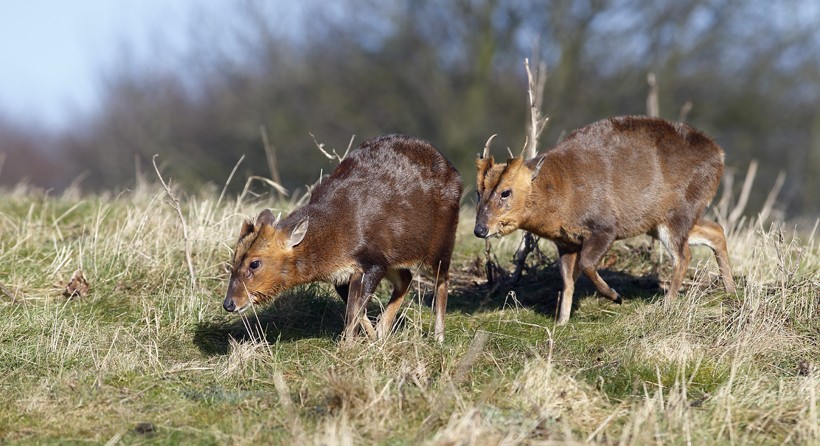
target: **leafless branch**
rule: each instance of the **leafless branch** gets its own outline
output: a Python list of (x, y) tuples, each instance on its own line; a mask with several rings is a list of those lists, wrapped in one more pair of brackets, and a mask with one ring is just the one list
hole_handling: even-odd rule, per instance
[(324, 148), (325, 144), (323, 143), (319, 143), (316, 138), (312, 133), (309, 133), (313, 140), (315, 145), (324, 156), (331, 160), (336, 160), (340, 163), (345, 159), (348, 154), (353, 142), (355, 135), (352, 135), (351, 139), (347, 148), (344, 154), (340, 156), (335, 150), (336, 149), (331, 149), (332, 154), (327, 152)]
[[(543, 98), (543, 93), (546, 80), (546, 65), (541, 61), (534, 76), (531, 70), (528, 59), (524, 59), (524, 64), (528, 79), (528, 101), (530, 112), (529, 130), (521, 156), (528, 160), (536, 157), (537, 152), (538, 140), (550, 118), (542, 116), (541, 110)], [(526, 232), (523, 237), (514, 255), (513, 260), (515, 267), (511, 277), (512, 282), (516, 283), (521, 277), (527, 257), (537, 245), (537, 239), (530, 232)]]

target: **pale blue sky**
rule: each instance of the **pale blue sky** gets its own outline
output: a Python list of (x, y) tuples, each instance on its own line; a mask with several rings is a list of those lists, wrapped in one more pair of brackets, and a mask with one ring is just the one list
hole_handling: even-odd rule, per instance
[(99, 82), (105, 70), (118, 60), (118, 52), (127, 47), (137, 53), (145, 51), (158, 33), (184, 32), (191, 7), (197, 0), (26, 0), (22, 1), (4, 1), (0, 7), (0, 113), (13, 121), (37, 126), (60, 127), (67, 124), (71, 116), (92, 110), (97, 103)]

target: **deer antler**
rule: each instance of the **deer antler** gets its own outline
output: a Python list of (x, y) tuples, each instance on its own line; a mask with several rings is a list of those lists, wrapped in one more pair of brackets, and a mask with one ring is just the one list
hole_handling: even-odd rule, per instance
[(490, 153), (490, 147), (492, 140), (498, 135), (496, 134), (491, 135), (485, 144), (483, 152), (483, 155), (479, 157), (483, 159), (484, 159), (489, 157)]

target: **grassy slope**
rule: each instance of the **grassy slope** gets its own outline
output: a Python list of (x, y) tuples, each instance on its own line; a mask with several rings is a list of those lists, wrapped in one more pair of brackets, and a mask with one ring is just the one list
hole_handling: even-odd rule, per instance
[[(343, 306), (327, 285), (310, 285), (285, 294), (246, 323), (221, 311), (226, 278), (224, 267), (243, 216), (255, 214), (265, 203), (218, 202), (215, 192), (182, 200), (191, 239), (197, 287), (192, 289), (179, 219), (160, 188), (143, 186), (116, 196), (48, 196), (23, 188), (0, 192), (0, 403), (0, 442), (68, 443), (77, 442), (260, 444), (279, 442), (349, 444), (374, 442), (396, 444), (536, 443), (549, 440), (630, 444), (665, 443), (820, 443), (818, 420), (820, 389), (820, 248), (817, 241), (796, 241), (777, 230), (745, 229), (734, 232), (728, 241), (740, 291), (732, 296), (721, 291), (709, 253), (698, 250), (683, 295), (666, 307), (657, 303), (670, 267), (659, 263), (644, 239), (618, 244), (607, 256), (604, 277), (628, 299), (621, 307), (597, 298), (586, 278), (576, 288), (577, 307), (568, 326), (554, 327), (552, 313), (561, 280), (549, 260), (554, 258), (551, 245), (541, 242), (548, 263), (531, 269), (516, 290), (487, 290), (479, 274), (483, 243), (471, 236), (472, 215), (465, 209), (459, 233), (445, 344), (438, 346), (431, 340), (430, 282), (415, 281), (413, 299), (405, 303), (397, 332), (385, 341), (358, 340), (351, 345), (339, 345)], [(61, 295), (61, 283), (82, 267), (92, 287), (89, 296), (69, 300)], [(499, 260), (510, 259), (517, 235), (493, 243)]]

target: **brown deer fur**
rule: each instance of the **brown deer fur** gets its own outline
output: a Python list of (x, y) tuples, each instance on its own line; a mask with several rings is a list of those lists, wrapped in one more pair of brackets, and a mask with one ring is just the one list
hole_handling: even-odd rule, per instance
[(460, 175), (441, 153), (428, 143), (408, 137), (392, 135), (366, 141), (341, 162), (329, 177), (313, 190), (309, 203), (277, 222), (269, 210), (262, 211), (255, 223), (244, 221), (236, 247), (228, 290), (223, 305), (227, 311), (243, 311), (252, 305), (266, 302), (278, 294), (297, 285), (317, 281), (331, 282), (346, 303), (345, 336), (354, 335), (361, 322), (366, 328), (373, 329), (365, 315), (366, 307), (379, 282), (386, 277), (393, 285), (393, 293), (377, 325), (377, 335), (384, 336), (391, 330), (398, 310), (412, 280), (411, 268), (424, 265), (435, 277), (435, 338), (443, 341), (451, 256), (454, 246), (462, 187)]
[(547, 153), (526, 162), (521, 158), (511, 158), (507, 164), (495, 165), (489, 154), (489, 140), (483, 156), (477, 160), (479, 199), (474, 233), (477, 237), (503, 236), (519, 228), (554, 241), (558, 247), (560, 270), (564, 284), (557, 320), (560, 325), (569, 320), (575, 282), (582, 271), (601, 294), (619, 304), (622, 298), (600, 278), (596, 270), (599, 261), (615, 240), (646, 233), (660, 240), (672, 256), (673, 274), (665, 299), (670, 299), (678, 293), (690, 260), (689, 244), (707, 244), (714, 251), (726, 290), (733, 293), (735, 286), (731, 273), (723, 229), (718, 224), (701, 219), (702, 213), (715, 194), (722, 174), (724, 153), (715, 142), (691, 126), (648, 117), (617, 117), (596, 122), (576, 131)]

